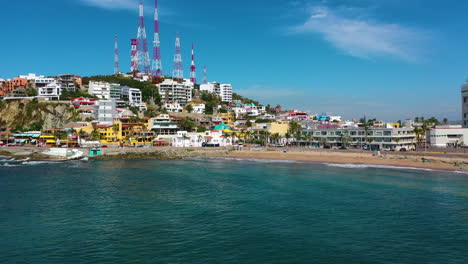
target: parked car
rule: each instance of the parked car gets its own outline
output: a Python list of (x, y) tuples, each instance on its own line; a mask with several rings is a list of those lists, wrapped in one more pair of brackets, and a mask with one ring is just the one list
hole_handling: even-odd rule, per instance
[(220, 147), (220, 145), (219, 144), (207, 143), (202, 143), (202, 147)]
[(107, 148), (109, 146), (105, 145), (101, 145), (101, 148)]

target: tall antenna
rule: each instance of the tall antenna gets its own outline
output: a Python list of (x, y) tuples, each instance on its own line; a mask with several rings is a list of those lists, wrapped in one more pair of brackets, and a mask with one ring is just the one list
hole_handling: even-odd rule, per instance
[(195, 84), (197, 82), (196, 75), (195, 57), (194, 52), (194, 43), (192, 43), (192, 57), (190, 71), (191, 69), (190, 77), (190, 81)]
[(139, 70), (138, 52), (137, 48), (138, 44), (138, 39), (131, 39), (131, 72), (135, 77)]
[(175, 46), (174, 65), (173, 74), (172, 74), (174, 79), (181, 80), (184, 78), (183, 71), (182, 61), (181, 50), (181, 44), (180, 40), (179, 33), (177, 33), (176, 38)]
[(115, 75), (120, 73), (119, 56), (118, 39), (118, 35), (115, 35), (114, 42), (114, 73)]
[(204, 66), (203, 71), (203, 77), (204, 75), (202, 82), (203, 84), (207, 84), (208, 83), (207, 80), (207, 68), (208, 67)]
[(154, 24), (154, 38), (153, 47), (154, 45), (153, 52), (152, 73), (154, 77), (158, 78), (162, 76), (162, 64), (160, 48), (159, 27), (158, 3), (158, 0), (155, 0)]
[(139, 13), (138, 34), (137, 32), (138, 46), (137, 50), (138, 52), (138, 56), (139, 66), (143, 67), (143, 71), (146, 75), (151, 73), (150, 63), (150, 59), (148, 50), (148, 46), (145, 26), (144, 19), (144, 13), (143, 2), (139, 2)]

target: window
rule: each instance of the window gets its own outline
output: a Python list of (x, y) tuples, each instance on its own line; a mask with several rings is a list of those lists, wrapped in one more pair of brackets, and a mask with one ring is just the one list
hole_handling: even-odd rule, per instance
[(336, 135), (340, 136), (342, 133), (341, 131), (336, 131)]
[(379, 131), (377, 132), (376, 133), (377, 136), (382, 136), (383, 134), (383, 132), (381, 131)]
[(321, 134), (322, 135), (327, 135), (327, 132), (326, 131), (322, 131)]
[(335, 136), (335, 132), (330, 132), (329, 134), (333, 136), (334, 134)]
[(384, 131), (384, 136), (391, 136), (392, 135), (392, 131)]
[(351, 131), (351, 135), (353, 136), (357, 135), (357, 131)]

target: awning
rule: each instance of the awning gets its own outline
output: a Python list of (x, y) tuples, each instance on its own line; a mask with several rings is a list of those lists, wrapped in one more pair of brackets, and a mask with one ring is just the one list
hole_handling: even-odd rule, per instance
[(49, 139), (45, 141), (47, 142), (45, 143), (56, 143), (56, 141), (54, 140)]
[(40, 138), (53, 138), (51, 139), (56, 138), (52, 135), (41, 135)]

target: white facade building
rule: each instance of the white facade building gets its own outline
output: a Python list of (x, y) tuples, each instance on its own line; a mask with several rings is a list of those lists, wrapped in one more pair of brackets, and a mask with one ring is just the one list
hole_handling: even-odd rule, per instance
[(222, 131), (212, 130), (214, 131), (206, 131), (204, 134), (204, 141), (201, 146), (220, 146), (218, 147), (231, 146), (232, 144), (232, 138), (230, 137), (224, 137)]
[(101, 99), (110, 99), (110, 83), (107, 82), (91, 81), (89, 83), (89, 88), (88, 90), (89, 94), (93, 95)]
[(167, 103), (176, 103), (182, 105), (180, 106), (185, 106), (188, 102), (192, 101), (192, 94), (194, 86), (190, 80), (186, 79), (181, 83), (170, 79), (166, 79), (161, 83), (157, 85), (162, 100)]
[(29, 73), (28, 75), (20, 75), (19, 78), (28, 79), (26, 80), (34, 82), (35, 87), (38, 88), (42, 87), (47, 86), (47, 85), (58, 81), (54, 78), (49, 78), (42, 75), (39, 75), (39, 76), (33, 73)]
[(465, 84), (463, 85), (461, 90), (462, 108), (462, 125), (464, 128), (468, 128), (468, 79), (467, 79)]
[(459, 125), (449, 125), (445, 126), (437, 126), (429, 131), (430, 145), (438, 147), (449, 147), (462, 146), (466, 146), (468, 142), (468, 128), (463, 128)]
[(116, 104), (114, 99), (110, 100), (102, 100), (96, 101), (95, 106), (95, 117), (98, 122), (102, 124), (112, 124), (114, 119), (114, 117), (116, 114)]
[(206, 91), (212, 93), (214, 93), (221, 98), (222, 102), (228, 102), (228, 103), (232, 102), (232, 85), (230, 84), (222, 84), (214, 82), (208, 82), (210, 83), (200, 85), (200, 91)]
[(50, 100), (57, 99), (55, 100), (59, 100), (61, 93), (61, 88), (57, 81), (52, 82), (42, 87), (38, 87), (37, 89), (38, 93), (38, 97), (41, 97), (46, 98)]
[(204, 138), (205, 137), (200, 134), (194, 133), (189, 133), (186, 131), (178, 131), (176, 136), (172, 137), (172, 146), (175, 147), (202, 147), (203, 141), (204, 143)]
[(156, 132), (158, 136), (159, 139), (160, 136), (175, 135), (176, 135), (178, 130), (179, 130), (177, 122), (173, 122), (168, 114), (162, 114), (150, 120), (150, 124), (151, 130)]
[(228, 103), (232, 102), (232, 85), (230, 84), (220, 84), (220, 92), (219, 96), (221, 97), (222, 102), (228, 102)]
[(132, 88), (127, 86), (122, 86), (124, 87), (120, 87), (121, 91), (121, 99), (127, 100), (129, 105), (131, 106), (140, 108), (140, 110), (146, 110), (146, 106), (142, 101), (142, 94), (140, 90), (136, 88)]
[(191, 105), (193, 106), (193, 113), (202, 114), (206, 113), (205, 112), (205, 104), (199, 104), (195, 105)]
[(172, 112), (181, 112), (183, 111), (183, 107), (180, 104), (176, 103), (165, 103), (163, 106), (167, 111)]

